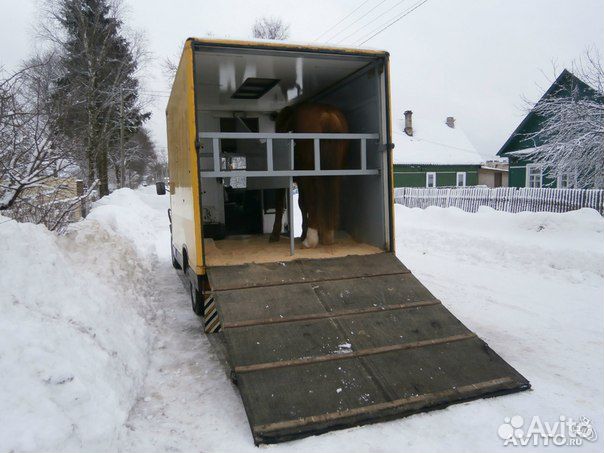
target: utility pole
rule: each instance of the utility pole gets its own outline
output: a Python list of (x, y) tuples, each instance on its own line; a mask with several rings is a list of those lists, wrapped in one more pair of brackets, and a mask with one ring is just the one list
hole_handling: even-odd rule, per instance
[(123, 87), (120, 87), (120, 186), (122, 189), (125, 185), (125, 166), (124, 143), (124, 102)]

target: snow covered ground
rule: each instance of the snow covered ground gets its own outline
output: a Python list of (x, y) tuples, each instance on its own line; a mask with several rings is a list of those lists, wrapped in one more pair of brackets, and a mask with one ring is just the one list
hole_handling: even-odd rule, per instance
[[(66, 237), (57, 237), (38, 226), (18, 224), (0, 216), (0, 451), (20, 450), (219, 451), (256, 451), (237, 389), (228, 379), (217, 356), (190, 307), (189, 297), (170, 262), (167, 214), (168, 198), (156, 196), (152, 187), (134, 191), (122, 189), (101, 200), (86, 220), (74, 225)], [(533, 383), (533, 391), (467, 403), (390, 422), (340, 431), (268, 447), (272, 451), (483, 451), (506, 450), (496, 432), (505, 417), (539, 415), (543, 421), (557, 421), (561, 415), (592, 418), (599, 440), (567, 449), (573, 451), (603, 451), (604, 373), (603, 369), (604, 221), (595, 212), (587, 210), (564, 214), (507, 214), (484, 209), (473, 215), (451, 208), (408, 209), (397, 205), (397, 255), (450, 310)]]

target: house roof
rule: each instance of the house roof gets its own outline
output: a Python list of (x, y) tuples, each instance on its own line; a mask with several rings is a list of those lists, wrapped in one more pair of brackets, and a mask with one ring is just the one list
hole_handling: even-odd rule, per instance
[(509, 170), (507, 168), (493, 167), (482, 165), (481, 167), (481, 171), (482, 170), (497, 172), (509, 172)]
[(403, 130), (403, 124), (402, 120), (393, 125), (394, 159), (394, 164), (449, 165), (480, 165), (484, 160), (479, 154), (463, 132), (459, 127), (452, 128), (446, 125), (445, 118), (438, 120), (427, 119), (418, 115), (413, 115), (413, 136), (407, 135)]
[[(526, 116), (506, 141), (498, 152), (498, 156), (512, 155), (516, 152), (528, 148), (535, 148), (542, 144), (526, 138), (527, 135), (538, 131), (543, 119), (536, 114), (533, 109)], [(572, 89), (576, 86), (584, 93), (589, 96), (598, 96), (596, 91), (569, 71), (564, 69), (535, 105), (536, 106), (544, 99), (551, 96), (569, 96)]]

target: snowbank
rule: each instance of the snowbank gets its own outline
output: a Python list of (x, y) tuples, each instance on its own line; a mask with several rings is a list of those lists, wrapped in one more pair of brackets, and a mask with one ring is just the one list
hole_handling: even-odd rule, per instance
[[(604, 291), (604, 220), (597, 212), (587, 209), (566, 213), (508, 213), (482, 208), (476, 213), (467, 213), (455, 208), (408, 208), (396, 205), (397, 254), (413, 272), (452, 312), (531, 382), (533, 390), (515, 395), (478, 401), (411, 418), (402, 425), (409, 451), (507, 451), (495, 432), (506, 416), (521, 415), (526, 421), (538, 415), (542, 421), (555, 422), (563, 415), (577, 420), (581, 415), (590, 418), (597, 432), (603, 428), (604, 370), (602, 356), (604, 337), (603, 295)], [(412, 429), (436, 425), (448, 442), (428, 441)], [(596, 442), (583, 445), (581, 451), (602, 451), (604, 442), (599, 436)]]
[(585, 209), (564, 213), (530, 212), (510, 213), (498, 211), (488, 207), (480, 207), (477, 214), (468, 213), (456, 208), (429, 207), (425, 210), (396, 205), (397, 228), (406, 232), (400, 235), (400, 252), (404, 259), (410, 251), (436, 251), (444, 255), (455, 256), (458, 261), (479, 264), (484, 267), (495, 266), (512, 269), (529, 268), (534, 272), (561, 271), (556, 274), (559, 278), (577, 280), (595, 274), (600, 278), (604, 277), (604, 247), (593, 247), (604, 239), (604, 220), (595, 210)]
[[(440, 410), (382, 423), (332, 432), (269, 447), (270, 452), (330, 452), (353, 451), (391, 452), (434, 452), (513, 451), (504, 446), (497, 433), (505, 418), (520, 415), (529, 420), (536, 415), (546, 422), (557, 422), (560, 416), (590, 418), (599, 436), (596, 442), (587, 443), (576, 449), (585, 452), (603, 451), (602, 423), (604, 419), (602, 407), (604, 373), (602, 361), (604, 281), (602, 267), (604, 263), (604, 220), (594, 212), (586, 210), (565, 214), (537, 213), (508, 214), (485, 209), (471, 215), (454, 208), (412, 209), (396, 206), (397, 255), (413, 272), (453, 313), (533, 383), (532, 391), (459, 404)], [(200, 324), (190, 310), (189, 296), (174, 275), (168, 251), (157, 273), (166, 312), (161, 345), (153, 354), (142, 398), (133, 409), (120, 444), (121, 451), (232, 451), (257, 453), (242, 403), (237, 390), (225, 373), (208, 337), (200, 334)], [(576, 448), (549, 448), (570, 451)]]
[[(217, 355), (190, 308), (189, 296), (170, 264), (167, 198), (155, 196), (151, 187), (136, 191), (120, 190), (101, 200), (86, 220), (74, 225), (66, 237), (58, 237), (39, 226), (16, 223), (0, 217), (0, 387), (0, 451), (20, 450), (153, 451), (256, 451), (237, 389), (226, 376)], [(580, 451), (602, 451), (604, 375), (601, 353), (604, 344), (602, 298), (604, 291), (604, 220), (590, 209), (567, 213), (504, 213), (485, 208), (472, 215), (454, 208), (411, 209), (396, 205), (397, 255), (414, 273), (457, 317), (532, 382), (532, 391), (471, 402), (384, 423), (334, 432), (269, 447), (273, 451), (335, 451), (417, 452), (510, 451), (496, 434), (505, 417), (520, 415), (527, 420), (536, 415), (551, 423), (561, 416), (591, 418), (599, 435), (597, 441), (580, 447)], [(161, 309), (154, 321), (156, 303), (161, 300)]]
[(2, 334), (0, 345), (0, 407), (3, 414), (0, 426), (0, 451), (25, 450), (105, 450), (114, 448), (120, 431), (136, 398), (146, 372), (151, 338), (148, 322), (153, 314), (148, 274), (155, 259), (152, 243), (158, 227), (146, 216), (148, 208), (134, 191), (123, 189), (104, 199), (95, 207), (88, 218), (74, 225), (66, 236), (59, 237), (40, 226), (16, 223), (0, 216), (0, 330)]

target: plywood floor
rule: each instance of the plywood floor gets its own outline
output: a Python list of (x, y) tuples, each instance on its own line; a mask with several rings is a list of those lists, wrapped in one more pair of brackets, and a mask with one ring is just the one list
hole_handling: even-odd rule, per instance
[(262, 263), (288, 261), (304, 258), (332, 258), (353, 255), (365, 255), (384, 252), (383, 250), (370, 245), (356, 242), (347, 233), (341, 232), (336, 235), (336, 244), (329, 246), (320, 245), (314, 249), (303, 249), (299, 237), (295, 241), (295, 254), (290, 256), (290, 247), (289, 238), (283, 236), (279, 242), (269, 243), (269, 235), (253, 235), (231, 236), (223, 240), (204, 239), (204, 245), (206, 266), (215, 266), (236, 265), (250, 263)]

